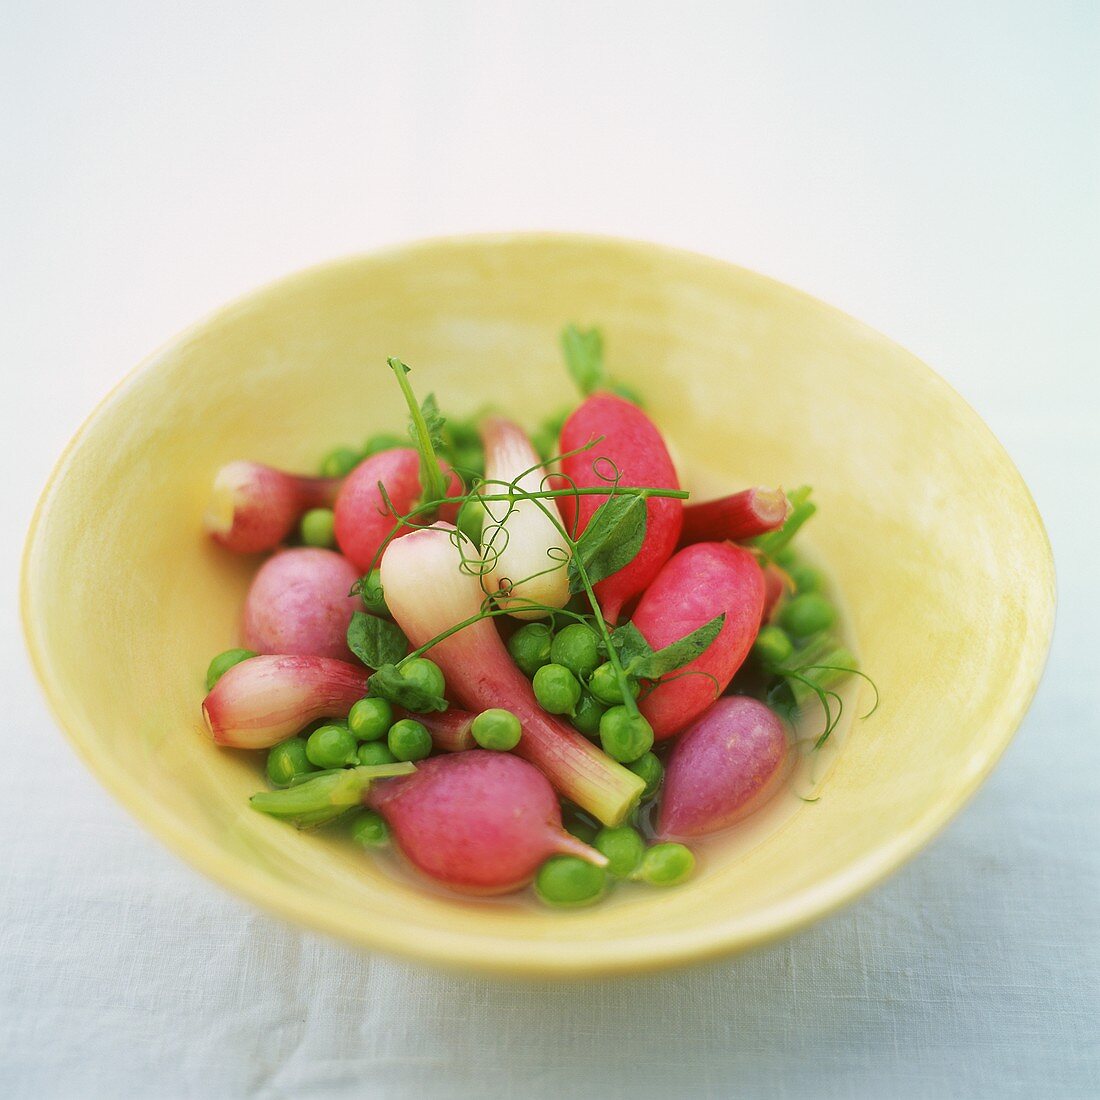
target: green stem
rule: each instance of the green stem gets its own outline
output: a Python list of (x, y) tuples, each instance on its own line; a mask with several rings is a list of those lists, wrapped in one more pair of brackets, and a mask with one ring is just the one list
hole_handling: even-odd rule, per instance
[(446, 497), (447, 482), (439, 466), (429, 430), (408, 378), (410, 368), (399, 359), (390, 356), (387, 361), (395, 374), (406, 400), (416, 435), (420, 460), (420, 483), (423, 497), (433, 502), (435, 510)]

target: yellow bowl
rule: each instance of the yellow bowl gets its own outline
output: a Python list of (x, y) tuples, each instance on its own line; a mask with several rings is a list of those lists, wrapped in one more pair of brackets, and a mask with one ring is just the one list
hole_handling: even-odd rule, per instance
[[(647, 244), (555, 233), (432, 241), (322, 266), (254, 293), (179, 336), (130, 375), (95, 411), (59, 460), (32, 522), (23, 568), (23, 617), (29, 648), (53, 710), (83, 759), (106, 786), (168, 845), (211, 877), (285, 917), (369, 948), (482, 971), (558, 976), (619, 972), (679, 964), (749, 947), (783, 935), (855, 897), (917, 851), (973, 794), (1010, 740), (1036, 688), (1049, 644), (1054, 606), (1053, 565), (1041, 519), (1017, 470), (975, 413), (934, 373), (889, 340), (804, 294), (726, 263)], [(259, 786), (255, 759), (217, 749), (203, 734), (199, 709), (204, 668), (211, 655), (235, 642), (239, 607), (255, 561), (234, 559), (205, 540), (199, 525), (214, 470), (239, 456), (308, 470), (329, 447), (404, 423), (402, 405), (383, 358), (398, 354), (415, 368), (418, 388), (437, 392), (445, 409), (467, 414), (489, 400), (536, 420), (573, 396), (559, 360), (558, 332), (570, 320), (602, 325), (612, 366), (646, 395), (686, 467), (722, 475), (731, 485), (811, 482), (821, 508), (807, 536), (844, 593), (861, 653), (883, 696), (876, 715), (854, 726), (817, 804), (807, 805), (759, 846), (734, 858), (710, 857), (695, 880), (673, 891), (637, 891), (626, 901), (569, 914), (453, 900), (409, 884), (347, 848), (302, 835), (249, 809), (247, 798)]]

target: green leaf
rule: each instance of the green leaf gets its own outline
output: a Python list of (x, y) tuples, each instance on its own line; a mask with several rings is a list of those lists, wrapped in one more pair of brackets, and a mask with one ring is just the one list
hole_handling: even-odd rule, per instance
[(703, 653), (720, 633), (727, 615), (722, 613), (677, 641), (657, 651), (638, 655), (627, 664), (625, 672), (643, 679), (654, 680), (689, 663)]
[(408, 652), (408, 639), (396, 623), (357, 610), (353, 615), (347, 631), (347, 643), (352, 652), (367, 666), (374, 669), (395, 664)]
[(395, 664), (389, 663), (381, 665), (368, 681), (370, 695), (383, 698), (407, 710), (418, 713), (437, 711), (442, 712), (447, 710), (449, 705), (446, 699), (424, 690), (404, 679)]
[(562, 331), (561, 342), (567, 368), (574, 381), (582, 393), (586, 396), (605, 385), (606, 377), (603, 361), (602, 336), (599, 329), (580, 330), (575, 324), (570, 324)]
[[(434, 393), (430, 393), (422, 402), (420, 408), (421, 417), (428, 432), (429, 439), (434, 449), (438, 450), (446, 450), (448, 446), (444, 432), (444, 427), (446, 420), (439, 411), (438, 404)], [(417, 423), (410, 418), (408, 429), (409, 436), (415, 445), (419, 437)]]
[(641, 633), (632, 622), (628, 621), (611, 632), (610, 639), (616, 650), (624, 670), (634, 661), (652, 656), (654, 651)]
[(570, 590), (575, 593), (584, 590), (582, 569), (587, 575), (589, 583), (593, 584), (617, 572), (632, 561), (640, 549), (645, 538), (647, 513), (645, 498), (640, 495), (624, 495), (612, 495), (595, 513), (576, 543), (576, 549), (569, 563)]

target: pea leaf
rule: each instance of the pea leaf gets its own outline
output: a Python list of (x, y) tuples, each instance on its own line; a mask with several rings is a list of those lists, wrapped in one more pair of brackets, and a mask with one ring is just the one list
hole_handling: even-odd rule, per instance
[[(446, 419), (439, 411), (437, 399), (433, 393), (429, 393), (421, 403), (420, 410), (421, 416), (427, 429), (430, 442), (437, 452), (448, 450), (448, 445), (444, 430)], [(419, 426), (411, 418), (408, 427), (408, 434), (415, 445), (419, 439)]]
[(651, 648), (648, 654), (640, 652), (629, 661), (625, 668), (626, 672), (641, 679), (654, 680), (686, 665), (704, 652), (719, 634), (727, 616), (722, 613), (677, 641), (655, 652)]
[(599, 329), (582, 330), (571, 323), (562, 331), (561, 342), (567, 368), (574, 381), (582, 393), (587, 396), (606, 384), (606, 374), (603, 362), (602, 336)]
[(446, 699), (424, 690), (404, 679), (399, 670), (393, 663), (381, 665), (368, 681), (370, 695), (383, 698), (407, 710), (417, 713), (436, 711), (446, 711), (449, 705)]
[(353, 615), (347, 631), (347, 643), (352, 652), (369, 667), (376, 669), (397, 663), (408, 651), (408, 640), (399, 626), (391, 621), (357, 611)]
[(632, 622), (628, 621), (615, 629), (610, 636), (611, 642), (616, 650), (622, 665), (627, 669), (634, 661), (652, 656), (654, 652), (649, 644), (641, 633)]
[(641, 495), (612, 495), (595, 513), (576, 543), (576, 549), (569, 563), (570, 592), (576, 593), (584, 590), (582, 568), (592, 585), (617, 572), (632, 561), (642, 546), (646, 530), (646, 501)]

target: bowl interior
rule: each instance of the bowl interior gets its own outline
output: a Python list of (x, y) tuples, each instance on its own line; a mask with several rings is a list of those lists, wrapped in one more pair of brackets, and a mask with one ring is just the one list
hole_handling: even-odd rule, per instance
[[(24, 565), (24, 614), (30, 647), (53, 707), (84, 759), (133, 812), (185, 857), (232, 888), (294, 919), (362, 944), (451, 964), (526, 973), (582, 973), (662, 965), (761, 942), (838, 905), (897, 865), (957, 809), (990, 769), (1018, 722), (1038, 681), (1052, 626), (1053, 572), (1044, 531), (1026, 488), (1001, 447), (961, 399), (908, 353), (831, 308), (755, 274), (692, 255), (628, 242), (536, 235), (428, 243), (311, 270), (251, 296), (180, 336), (121, 385), (94, 414), (59, 463), (34, 523)], [(822, 794), (758, 847), (733, 859), (713, 854), (691, 884), (576, 913), (455, 901), (409, 885), (350, 850), (301, 835), (248, 809), (247, 798), (259, 785), (255, 759), (216, 749), (203, 735), (199, 710), (205, 666), (212, 654), (235, 643), (239, 608), (255, 561), (231, 558), (204, 539), (199, 523), (214, 470), (239, 456), (309, 470), (328, 448), (403, 423), (402, 405), (383, 360), (396, 353), (414, 367), (416, 385), (461, 415), (492, 401), (535, 421), (574, 396), (558, 359), (558, 329), (568, 320), (602, 325), (612, 369), (641, 389), (690, 473), (741, 485), (812, 482), (820, 508), (806, 539), (827, 563), (849, 606), (852, 628), (883, 699), (876, 715), (854, 727)]]

